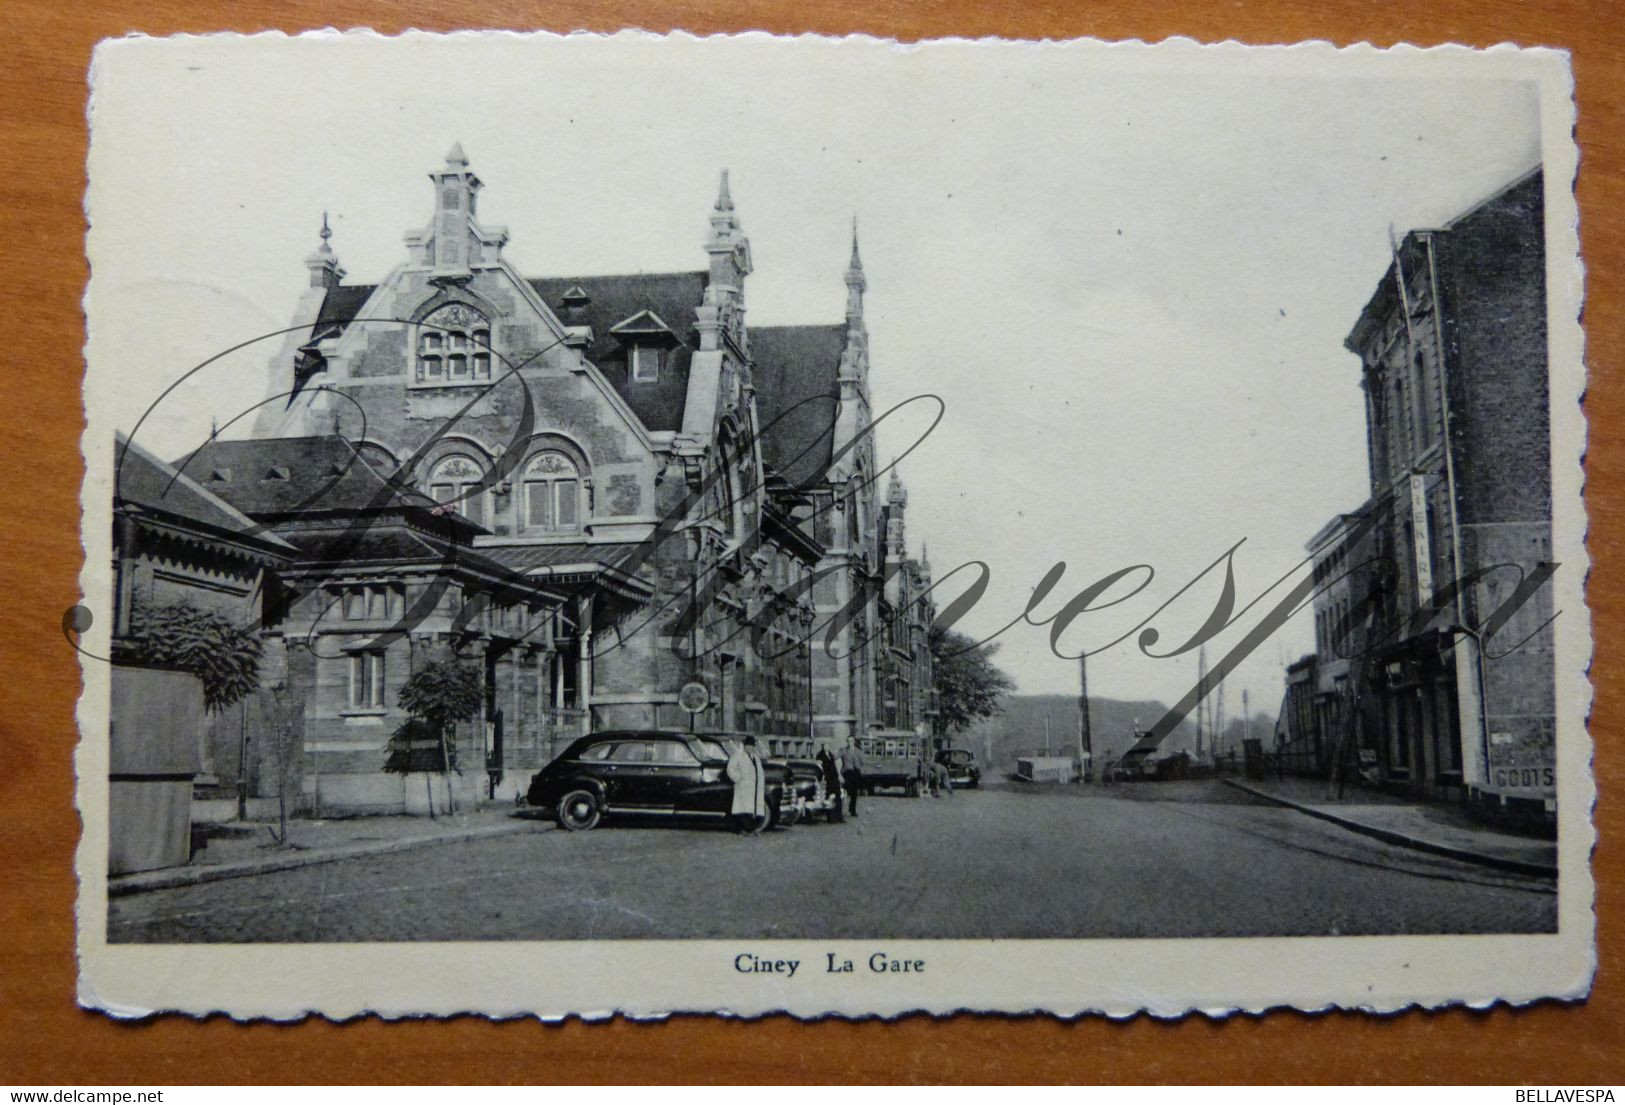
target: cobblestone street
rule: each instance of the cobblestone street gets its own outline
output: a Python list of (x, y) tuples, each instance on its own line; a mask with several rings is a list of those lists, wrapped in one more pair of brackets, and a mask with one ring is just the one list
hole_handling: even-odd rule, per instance
[(839, 825), (814, 824), (743, 839), (710, 827), (611, 827), (570, 835), (538, 821), (532, 833), (426, 848), (117, 898), (110, 903), (110, 941), (219, 942), (778, 937), (1087, 938), (1552, 931), (1557, 913), (1553, 883), (1391, 847), (1206, 781), (1098, 789), (1022, 789), (1001, 785), (937, 799), (865, 798), (858, 819)]

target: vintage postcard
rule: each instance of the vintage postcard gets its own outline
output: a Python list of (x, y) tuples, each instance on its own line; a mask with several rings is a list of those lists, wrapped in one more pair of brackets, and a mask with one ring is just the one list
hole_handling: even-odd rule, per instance
[(864, 39), (331, 32), (107, 41), (91, 69), (83, 600), (63, 620), (85, 672), (78, 765), (81, 1003), (112, 1014), (658, 1016), (676, 1012), (866, 1016), (968, 1010), (1126, 1015), (1583, 999), (1594, 969), (1582, 328), (1569, 58), (1551, 50)]

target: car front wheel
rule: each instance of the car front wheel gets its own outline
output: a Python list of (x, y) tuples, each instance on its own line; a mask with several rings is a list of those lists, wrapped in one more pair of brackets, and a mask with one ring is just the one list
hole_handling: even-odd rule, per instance
[(595, 796), (591, 791), (584, 789), (574, 789), (561, 796), (557, 806), (557, 820), (560, 827), (567, 831), (587, 831), (597, 826), (601, 819), (601, 812)]

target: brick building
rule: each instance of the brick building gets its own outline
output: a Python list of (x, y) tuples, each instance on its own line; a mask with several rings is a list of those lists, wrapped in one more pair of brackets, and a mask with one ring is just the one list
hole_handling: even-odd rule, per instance
[[(428, 225), (407, 234), (404, 262), (377, 284), (347, 284), (325, 226), (291, 332), (272, 363), (269, 396), (253, 432), (266, 464), (288, 466), (314, 441), (345, 437), (373, 470), (466, 518), (472, 553), (558, 598), (551, 636), (536, 660), (552, 671), (538, 717), (570, 718), (577, 732), (627, 726), (687, 727), (677, 692), (689, 681), (706, 685), (711, 704), (696, 718), (701, 727), (832, 739), (878, 724), (875, 633), (885, 567), (869, 434), (861, 269), (854, 242), (847, 322), (839, 327), (746, 328), (746, 285), (754, 262), (724, 174), (703, 246), (708, 265), (688, 272), (527, 278), (502, 257), (508, 231), (477, 220), (480, 181), (456, 146), (431, 176), (434, 209)], [(503, 755), (525, 742), (544, 758), (550, 741), (522, 711), (504, 716)], [(497, 797), (522, 789), (529, 774), (505, 760)], [(493, 676), (492, 701), (505, 699), (500, 664)]]
[[(121, 643), (129, 639), (139, 611), (181, 603), (219, 615), (249, 633), (262, 623), (267, 602), (276, 602), (279, 573), (297, 554), (297, 550), (194, 479), (162, 461), (121, 433), (116, 436), (113, 517), (113, 640), (117, 656)], [(248, 735), (267, 726), (264, 696), (251, 696), (206, 715), (195, 752), (193, 795), (198, 819), (233, 815), (248, 762), (243, 748)]]
[(1279, 729), (1285, 770), (1326, 778), (1339, 763), (1347, 778), (1377, 762), (1379, 751), (1371, 726), (1363, 721), (1360, 712), (1367, 705), (1360, 691), (1367, 674), (1366, 641), (1370, 576), (1367, 566), (1374, 545), (1365, 513), (1336, 515), (1306, 544), (1317, 589), (1313, 597), (1315, 651), (1288, 669), (1289, 696), (1292, 700), (1291, 724)]
[(883, 583), (877, 615), (882, 627), (876, 668), (880, 697), (880, 722), (886, 729), (913, 730), (923, 735), (936, 736), (934, 721), (937, 715), (928, 638), (936, 610), (929, 593), (931, 583), (929, 561), (923, 554), (917, 561), (908, 555), (905, 523), (907, 492), (894, 470), (888, 488), (882, 521), (885, 544)]
[(1290, 774), (1324, 779), (1329, 773), (1327, 734), (1317, 710), (1317, 655), (1310, 653), (1288, 665), (1285, 671), (1285, 688), (1276, 723), (1274, 756), (1281, 771)]
[(1440, 229), (1408, 232), (1345, 343), (1361, 360), (1367, 419), (1371, 498), (1359, 512), (1333, 523), (1323, 534), (1368, 531), (1356, 555), (1342, 553), (1354, 576), (1327, 580), (1316, 616), (1345, 588), (1329, 639), (1320, 641), (1323, 672), (1343, 671), (1347, 704), (1360, 712), (1353, 746), (1375, 752), (1374, 774), (1389, 788), (1422, 797), (1469, 800), (1484, 813), (1543, 821), (1555, 810), (1554, 699), (1550, 589), (1541, 585), (1552, 569), (1543, 182), (1538, 169), (1513, 182)]

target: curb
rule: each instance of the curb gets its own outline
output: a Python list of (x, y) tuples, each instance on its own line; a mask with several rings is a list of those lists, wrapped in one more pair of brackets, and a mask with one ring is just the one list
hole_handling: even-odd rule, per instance
[(183, 867), (111, 877), (107, 884), (108, 898), (306, 867), (347, 859), (395, 853), (424, 847), (473, 841), (539, 830), (537, 823), (528, 821), (509, 823), (463, 830), (439, 835), (412, 837), (401, 840), (373, 842), (285, 855), (262, 860), (240, 861), (209, 866)]
[(1231, 779), (1220, 779), (1223, 783), (1254, 796), (1366, 836), (1394, 845), (1514, 873), (1554, 879), (1558, 878), (1558, 868), (1554, 865), (1527, 862), (1449, 846), (1391, 830), (1380, 828), (1331, 813), (1323, 809), (1299, 803)]

